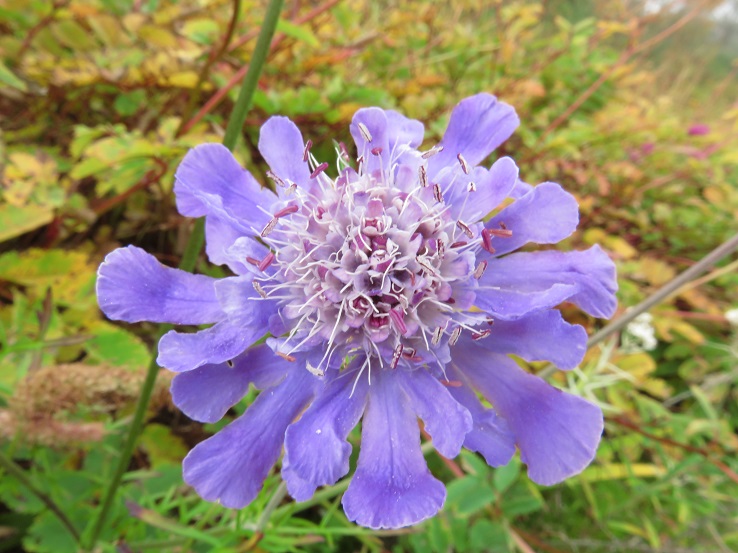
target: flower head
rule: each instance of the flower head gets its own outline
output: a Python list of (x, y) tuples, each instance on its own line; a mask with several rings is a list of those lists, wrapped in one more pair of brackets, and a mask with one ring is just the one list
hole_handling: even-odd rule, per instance
[(99, 305), (109, 317), (130, 322), (143, 320), (213, 326), (195, 333), (168, 332), (159, 343), (159, 364), (177, 373), (172, 386), (173, 401), (189, 416), (204, 423), (216, 421), (254, 385), (263, 391), (242, 417), (194, 448), (184, 460), (184, 478), (203, 498), (240, 508), (252, 501), (285, 446), (282, 474), (294, 499), (308, 499), (319, 486), (332, 484), (349, 472), (349, 432), (362, 420), (362, 437), (358, 466), (342, 502), (348, 518), (371, 528), (392, 528), (413, 524), (437, 513), (445, 498), (444, 485), (430, 474), (420, 449), (419, 417), (440, 454), (454, 458), (463, 446), (480, 453), (493, 467), (508, 463), (517, 446), (533, 480), (548, 486), (579, 472), (593, 459), (602, 429), (602, 411), (589, 402), (560, 391), (518, 367), (506, 354), (553, 362), (563, 369), (575, 368), (585, 352), (586, 334), (583, 328), (566, 323), (554, 306), (570, 300), (595, 317), (609, 317), (615, 309), (615, 266), (598, 246), (582, 252), (511, 253), (527, 243), (552, 244), (572, 234), (578, 222), (577, 201), (554, 182), (533, 187), (521, 181), (513, 159), (501, 157), (488, 169), (478, 165), (519, 125), (513, 108), (484, 93), (464, 100), (454, 109), (441, 144), (422, 151), (423, 125), (392, 111), (370, 108), (357, 111), (350, 128), (358, 152), (355, 164), (343, 147), (337, 151), (336, 178), (329, 176), (328, 163), (315, 158), (296, 126), (284, 117), (272, 117), (262, 127), (258, 148), (269, 165), (276, 193), (262, 188), (222, 145), (204, 144), (187, 153), (176, 174), (177, 206), (183, 215), (206, 218), (207, 254), (212, 262), (227, 265), (237, 276), (218, 280), (165, 267), (144, 251), (130, 246), (110, 253), (98, 272)]

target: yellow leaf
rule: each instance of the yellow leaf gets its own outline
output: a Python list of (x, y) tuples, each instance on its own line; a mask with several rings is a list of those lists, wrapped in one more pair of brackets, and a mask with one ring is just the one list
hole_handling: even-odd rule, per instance
[(643, 478), (664, 476), (665, 472), (664, 469), (655, 465), (643, 463), (638, 463), (627, 465), (614, 463), (601, 466), (592, 465), (578, 477), (588, 482), (592, 482), (608, 480), (616, 480), (625, 479), (631, 477), (638, 477)]

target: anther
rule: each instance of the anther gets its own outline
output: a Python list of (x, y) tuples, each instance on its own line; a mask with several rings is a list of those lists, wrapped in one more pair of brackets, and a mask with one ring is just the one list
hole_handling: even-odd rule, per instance
[(297, 205), (292, 204), (285, 207), (274, 214), (274, 218), (280, 218), (287, 215), (291, 214), (296, 213), (299, 209)]
[(444, 329), (441, 327), (437, 327), (435, 330), (431, 339), (431, 344), (436, 347), (439, 343), (443, 335)]
[(462, 169), (462, 170), (465, 174), (469, 174), (469, 168), (467, 163), (465, 159), (460, 152), (458, 155), (457, 153), (457, 158)]
[(468, 192), (476, 192), (477, 188), (475, 183), (472, 181), (471, 180), (468, 184), (467, 188)]
[(433, 185), (433, 191), (434, 197), (437, 202), (443, 202), (443, 197), (441, 189), (439, 184), (437, 183)]
[(316, 178), (318, 175), (327, 169), (329, 165), (328, 162), (323, 162), (317, 166), (311, 174), (310, 177), (312, 179)]
[(474, 271), (473, 275), (476, 280), (480, 279), (484, 273), (487, 267), (488, 263), (486, 260), (482, 260), (477, 266)]
[(472, 238), (474, 237), (473, 231), (469, 228), (470, 227), (460, 220), (459, 219), (456, 223), (458, 227), (462, 230), (467, 237)]
[(502, 227), (504, 228), (496, 229), (489, 229), (489, 231), (490, 235), (503, 238), (508, 238), (512, 236), (513, 234), (512, 230), (507, 230), (509, 229)]
[(289, 362), (294, 362), (297, 360), (294, 356), (280, 352), (276, 352), (277, 355)]
[(463, 382), (456, 380), (441, 380), (440, 383), (445, 386), (447, 387), (451, 387), (455, 388), (463, 386)]
[(397, 366), (400, 359), (402, 355), (403, 351), (404, 348), (402, 344), (398, 344), (394, 350), (392, 359), (390, 367), (391, 369), (395, 369)]
[(373, 155), (378, 156), (381, 154), (382, 150), (382, 148), (380, 147), (376, 147), (372, 149), (371, 152)]
[(271, 233), (274, 229), (278, 222), (278, 218), (272, 218), (266, 225), (260, 234), (261, 237), (265, 237)]
[(278, 185), (281, 187), (286, 187), (286, 185), (284, 181), (270, 170), (266, 170), (266, 176), (272, 180)]
[(428, 186), (428, 180), (426, 167), (421, 165), (419, 168), (419, 179), (421, 186), (425, 188), (426, 187)]
[(494, 319), (490, 317), (491, 318), (487, 318), (485, 322), (490, 326), (494, 325)]
[(307, 163), (308, 159), (309, 153), (312, 146), (313, 145), (312, 140), (309, 139), (305, 145), (304, 147), (303, 154), (303, 161)]
[(492, 235), (489, 229), (485, 228), (481, 232), (482, 238), (482, 247), (491, 254), (495, 254), (495, 250), (492, 245)]
[(445, 246), (443, 241), (440, 238), (436, 240), (436, 247), (439, 257), (443, 258), (443, 257), (445, 253)]
[(227, 360), (226, 363), (230, 369), (234, 367), (234, 364), (232, 360)]
[(443, 146), (439, 145), (438, 144), (420, 155), (423, 159), (427, 159), (439, 153), (443, 150)]
[(372, 142), (372, 136), (369, 131), (368, 129), (363, 123), (359, 122), (358, 124), (358, 128), (363, 138), (368, 142)]
[(389, 316), (392, 321), (395, 325), (400, 334), (403, 335), (407, 332), (407, 328), (404, 322), (404, 314), (400, 311), (396, 309), (391, 309), (389, 312)]
[(306, 362), (306, 367), (309, 372), (314, 375), (319, 377), (323, 377), (325, 375), (325, 371), (319, 367), (317, 367), (313, 366), (310, 362)]
[(262, 261), (258, 264), (258, 268), (260, 271), (264, 271), (272, 264), (275, 259), (275, 255), (273, 252), (269, 252)]
[(455, 241), (457, 242), (453, 242), (450, 247), (453, 249), (454, 248), (465, 246), (467, 245), (467, 242), (465, 241)]
[(253, 281), (252, 284), (255, 290), (262, 298), (266, 299), (267, 295), (263, 288), (261, 286), (257, 281)]
[(449, 346), (454, 346), (457, 342), (460, 336), (462, 331), (462, 327), (461, 326), (457, 326), (452, 332), (449, 338), (448, 342)]
[(252, 265), (257, 266), (261, 263), (260, 262), (259, 260), (252, 257), (247, 256), (246, 259), (247, 262)]
[(472, 339), (476, 341), (487, 337), (493, 332), (489, 329), (484, 329), (480, 331), (472, 333)]

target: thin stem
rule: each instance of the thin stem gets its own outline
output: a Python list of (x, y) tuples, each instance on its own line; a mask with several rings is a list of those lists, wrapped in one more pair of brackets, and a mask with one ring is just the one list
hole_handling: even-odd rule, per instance
[[(146, 413), (159, 369), (155, 355), (149, 365), (133, 418), (114, 473), (106, 489), (101, 506), (94, 520), (89, 537), (85, 541), (88, 551), (94, 548), (107, 519), (115, 495), (132, 457), (138, 437), (144, 424)], [(265, 19), (262, 25), (255, 51), (234, 109), (229, 120), (223, 144), (232, 150), (235, 145), (253, 97), (257, 82), (269, 50), (269, 44), (274, 33), (284, 0), (272, 0), (269, 5)], [(204, 243), (204, 219), (197, 220), (188, 241), (180, 266), (184, 271), (192, 271)], [(158, 333), (157, 340), (172, 328), (171, 325), (163, 325)]]
[[(647, 311), (681, 290), (686, 285), (721, 259), (738, 249), (738, 233), (716, 248), (694, 265), (680, 274), (655, 293), (637, 305), (629, 309), (621, 316), (607, 325), (591, 336), (587, 343), (587, 349), (591, 348), (625, 327), (639, 315)], [(550, 376), (555, 370), (554, 364), (550, 364), (536, 374), (543, 378)]]
[(256, 530), (261, 533), (266, 527), (273, 513), (285, 497), (287, 493), (286, 483), (282, 481), (270, 499), (258, 520)]
[(11, 459), (6, 457), (4, 453), (0, 450), (0, 466), (10, 475), (16, 479), (47, 506), (54, 514), (73, 537), (78, 544), (80, 541), (80, 535), (72, 523), (59, 506), (55, 503), (51, 497), (37, 487), (24, 471)]
[(223, 143), (226, 147), (232, 150), (235, 146), (243, 125), (261, 74), (277, 24), (284, 0), (271, 0), (268, 7), (252, 57), (235, 105), (228, 122)]

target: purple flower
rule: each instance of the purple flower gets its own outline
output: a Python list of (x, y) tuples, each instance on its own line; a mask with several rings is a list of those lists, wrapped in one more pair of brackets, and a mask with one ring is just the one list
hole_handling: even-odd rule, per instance
[[(419, 417), (441, 455), (454, 458), (463, 446), (482, 454), (491, 466), (506, 465), (518, 447), (532, 480), (548, 486), (579, 472), (593, 459), (604, 424), (599, 407), (563, 392), (523, 370), (506, 355), (514, 354), (528, 361), (548, 360), (567, 370), (579, 364), (587, 346), (584, 328), (567, 323), (554, 307), (568, 300), (595, 317), (610, 317), (615, 310), (615, 265), (599, 247), (568, 253), (553, 251), (511, 253), (529, 243), (553, 244), (572, 234), (578, 222), (578, 204), (560, 185), (548, 182), (532, 187), (518, 179), (518, 169), (510, 157), (499, 158), (489, 169), (477, 165), (514, 132), (519, 122), (513, 108), (484, 93), (463, 100), (453, 111), (442, 142), (422, 152), (423, 125), (396, 112), (372, 108), (358, 110), (350, 127), (359, 155), (355, 165), (341, 146), (336, 164), (337, 179), (327, 175), (328, 164), (315, 160), (297, 127), (286, 117), (272, 117), (262, 127), (258, 148), (270, 167), (277, 194), (261, 187), (222, 145), (204, 144), (188, 152), (177, 171), (175, 189), (179, 211), (185, 216), (206, 217), (207, 254), (213, 263), (226, 265), (238, 276), (216, 279), (164, 267), (141, 249), (130, 246), (110, 253), (100, 268), (97, 289), (100, 306), (110, 319), (213, 326), (193, 333), (169, 332), (159, 341), (159, 364), (178, 373), (172, 385), (173, 400), (191, 419), (217, 422), (254, 385), (263, 391), (243, 416), (194, 448), (184, 460), (184, 479), (205, 499), (239, 509), (254, 499), (285, 445), (282, 475), (293, 498), (308, 499), (319, 486), (333, 484), (349, 472), (349, 433), (362, 419), (362, 437), (357, 469), (342, 501), (348, 518), (370, 528), (393, 528), (414, 524), (437, 513), (445, 499), (445, 487), (429, 471), (420, 449)], [(515, 201), (497, 212), (502, 201), (509, 197)]]
[(706, 135), (710, 133), (710, 127), (705, 124), (699, 123), (691, 125), (688, 129), (688, 135), (693, 136), (702, 136)]

